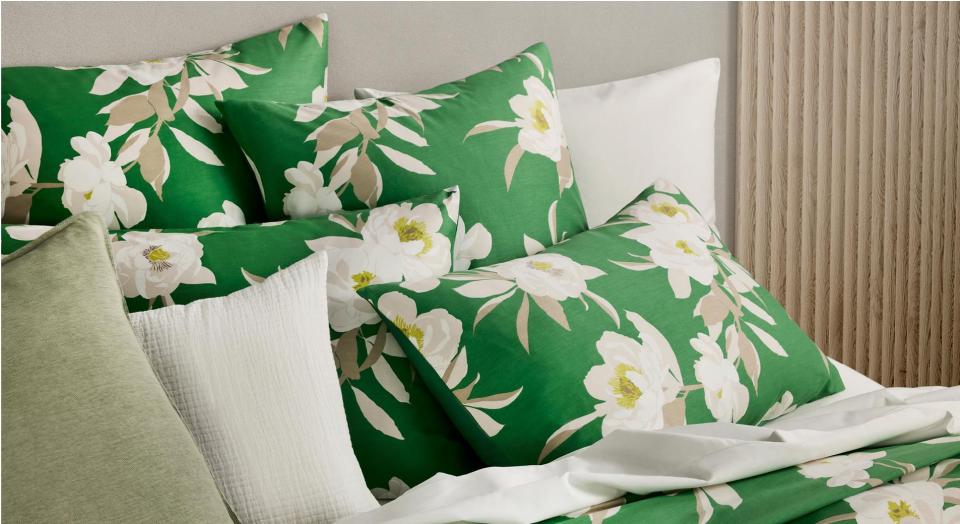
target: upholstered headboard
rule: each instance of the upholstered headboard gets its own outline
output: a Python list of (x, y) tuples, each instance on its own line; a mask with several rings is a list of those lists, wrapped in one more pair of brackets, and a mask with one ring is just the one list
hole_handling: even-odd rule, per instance
[(553, 52), (559, 87), (574, 87), (640, 75), (706, 57), (719, 56), (723, 66), (717, 124), (717, 175), (718, 223), (725, 238), (733, 241), (734, 185), (736, 34), (736, 5), (732, 3), (490, 3), (211, 2), (3, 2), (2, 13), (2, 65), (83, 65), (127, 62), (215, 47), (324, 11), (330, 15), (330, 93), (333, 98), (350, 97), (355, 86), (403, 90), (423, 88), (460, 77), (497, 62), (536, 41), (545, 41)]

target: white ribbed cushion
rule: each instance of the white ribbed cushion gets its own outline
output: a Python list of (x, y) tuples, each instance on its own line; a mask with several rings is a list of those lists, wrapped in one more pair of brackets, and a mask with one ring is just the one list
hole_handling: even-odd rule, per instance
[(267, 278), (264, 282), (225, 296), (130, 315), (131, 322), (167, 394), (194, 437), (226, 501), (242, 522), (324, 522), (377, 507), (365, 484), (350, 442), (334, 360), (330, 348), (326, 303), (326, 255), (321, 252)]

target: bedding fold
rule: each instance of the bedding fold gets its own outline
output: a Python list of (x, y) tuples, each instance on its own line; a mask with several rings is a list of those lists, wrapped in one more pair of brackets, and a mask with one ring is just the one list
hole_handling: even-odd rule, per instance
[(346, 523), (381, 522), (430, 523), (465, 521), (498, 523), (538, 521), (598, 505), (630, 493), (637, 495), (707, 487), (734, 481), (860, 449), (928, 441), (960, 433), (960, 387), (945, 388), (885, 389), (797, 411), (761, 427), (722, 423), (710, 423), (653, 431), (618, 431), (596, 443), (545, 465), (484, 469), (458, 478), (439, 474), (382, 508), (342, 520)]

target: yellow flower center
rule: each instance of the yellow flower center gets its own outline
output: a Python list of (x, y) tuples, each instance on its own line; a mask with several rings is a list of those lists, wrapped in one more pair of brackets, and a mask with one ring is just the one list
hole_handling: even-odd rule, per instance
[(371, 272), (367, 271), (363, 271), (350, 276), (354, 283), (353, 288), (355, 291), (364, 288), (372, 283), (376, 276)]
[(684, 240), (679, 240), (675, 243), (675, 247), (681, 250), (684, 254), (691, 255), (696, 255), (696, 252), (690, 247), (688, 242)]
[(89, 191), (82, 194), (83, 198), (88, 201), (92, 198), (92, 191)]
[(423, 241), (423, 247), (417, 255), (422, 255), (429, 251), (432, 247), (432, 237), (427, 233), (424, 221), (410, 220), (405, 217), (401, 217), (395, 222), (393, 226), (401, 242)]
[(424, 332), (420, 327), (413, 323), (409, 323), (401, 317), (397, 316), (392, 323), (406, 336), (412, 341), (414, 341), (417, 348), (421, 351), (423, 350), (424, 340)]
[(141, 253), (151, 265), (152, 270), (159, 272), (172, 268), (173, 266), (169, 261), (171, 254), (159, 246), (150, 245)]
[(899, 524), (901, 520), (908, 517), (919, 518), (919, 516), (906, 501), (900, 500), (898, 502), (892, 501), (888, 501), (888, 515), (893, 523)]
[(633, 367), (622, 363), (616, 366), (614, 377), (609, 382), (614, 394), (618, 397), (617, 404), (625, 409), (634, 409), (636, 403), (644, 393), (626, 374), (633, 372), (640, 373), (640, 371)]
[(536, 270), (545, 272), (549, 271), (554, 267), (549, 262), (539, 261), (532, 261), (529, 266)]
[(666, 216), (671, 218), (675, 216), (680, 213), (685, 213), (679, 206), (670, 203), (662, 202), (660, 203), (656, 203), (651, 206), (651, 209), (655, 212)]
[(544, 113), (545, 105), (541, 100), (537, 100), (533, 105), (530, 111), (530, 114), (533, 121), (533, 127), (538, 131), (542, 133), (546, 132), (550, 128), (549, 123)]

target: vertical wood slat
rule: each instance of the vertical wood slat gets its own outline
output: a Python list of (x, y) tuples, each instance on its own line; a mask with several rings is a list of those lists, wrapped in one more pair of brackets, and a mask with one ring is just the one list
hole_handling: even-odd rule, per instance
[(950, 2), (920, 3), (745, 3), (740, 5), (737, 156), (738, 198), (737, 255), (826, 352), (887, 385), (960, 384), (960, 96), (960, 6)]

